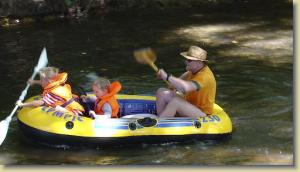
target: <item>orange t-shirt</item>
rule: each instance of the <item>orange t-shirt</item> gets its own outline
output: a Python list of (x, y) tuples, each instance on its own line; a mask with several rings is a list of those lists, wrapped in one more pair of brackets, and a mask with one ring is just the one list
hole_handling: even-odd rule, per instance
[(195, 74), (190, 73), (187, 78), (186, 80), (188, 80), (196, 82), (200, 87), (199, 89), (195, 91), (189, 92), (186, 94), (185, 99), (192, 104), (196, 106), (200, 109), (205, 113), (208, 114), (212, 114), (213, 110), (213, 106), (215, 101), (216, 89), (216, 83), (215, 78), (212, 72), (208, 66), (205, 66), (205, 67)]

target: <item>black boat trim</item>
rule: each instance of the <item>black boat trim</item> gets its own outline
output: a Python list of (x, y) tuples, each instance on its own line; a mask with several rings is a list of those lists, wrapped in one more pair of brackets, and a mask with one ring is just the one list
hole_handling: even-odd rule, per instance
[(146, 143), (155, 144), (159, 143), (178, 142), (182, 142), (190, 140), (210, 140), (219, 141), (231, 138), (231, 133), (217, 134), (200, 134), (178, 135), (159, 135), (137, 136), (115, 137), (87, 137), (75, 136), (60, 134), (52, 133), (37, 129), (27, 125), (22, 122), (23, 121), (18, 120), (19, 126), (24, 135), (32, 140), (43, 144), (44, 143), (48, 145), (59, 145), (78, 146), (82, 146), (95, 147), (108, 145), (112, 146), (113, 145), (128, 145)]

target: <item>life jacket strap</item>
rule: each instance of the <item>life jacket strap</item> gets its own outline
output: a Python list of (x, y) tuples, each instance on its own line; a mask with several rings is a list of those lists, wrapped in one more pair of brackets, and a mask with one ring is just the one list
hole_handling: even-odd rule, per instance
[(65, 108), (65, 107), (69, 105), (74, 101), (75, 101), (75, 98), (71, 98), (71, 99), (67, 101), (63, 104), (61, 106)]

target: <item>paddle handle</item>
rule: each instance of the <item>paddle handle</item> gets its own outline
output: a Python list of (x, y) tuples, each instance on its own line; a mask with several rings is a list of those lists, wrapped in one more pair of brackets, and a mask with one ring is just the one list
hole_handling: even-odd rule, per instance
[[(27, 85), (24, 90), (23, 89), (21, 96), (20, 94), (19, 100), (23, 101), (25, 97), (27, 94), (27, 92), (30, 86), (30, 84), (27, 84)], [(36, 70), (36, 67), (31, 77), (30, 78), (32, 81), (34, 78), (37, 74), (38, 70)]]
[(5, 120), (9, 123), (11, 121), (12, 117), (18, 108), (20, 106), (16, 105), (13, 110), (8, 117), (7, 116)]
[[(149, 63), (149, 64), (152, 69), (156, 72), (158, 72), (158, 67), (152, 62)], [(167, 81), (163, 80), (167, 85), (169, 85), (171, 84)]]
[[(0, 135), (0, 145), (1, 145), (6, 137), (8, 129), (8, 127), (12, 119), (12, 117), (15, 113), (19, 107), (18, 105), (15, 105), (14, 109), (12, 111), (9, 116), (6, 117), (5, 120), (1, 121), (1, 127), (2, 133)], [(23, 90), (21, 96), (20, 95), (19, 100), (23, 101), (27, 93), (28, 88), (29, 90), (30, 84), (27, 84), (26, 88)], [(33, 79), (37, 73), (36, 70), (31, 77)]]
[(149, 64), (152, 69), (156, 72), (158, 72), (158, 67), (152, 62), (149, 63)]
[[(158, 70), (157, 66), (152, 62), (149, 63), (149, 64), (152, 68), (153, 70), (157, 72)], [(177, 90), (176, 93), (178, 95), (182, 97), (185, 95), (181, 92)], [(168, 82), (169, 81), (163, 80), (169, 87), (170, 85), (170, 83)]]
[[(23, 101), (25, 97), (27, 94), (28, 90), (30, 86), (30, 84), (27, 84), (25, 88), (22, 92), (18, 100), (19, 100)], [(6, 119), (9, 119), (9, 122), (11, 118), (18, 108), (18, 106), (17, 104), (11, 113)], [(37, 75), (38, 71), (37, 68), (35, 68), (33, 73), (31, 77), (29, 78), (31, 79), (35, 79), (33, 78)]]

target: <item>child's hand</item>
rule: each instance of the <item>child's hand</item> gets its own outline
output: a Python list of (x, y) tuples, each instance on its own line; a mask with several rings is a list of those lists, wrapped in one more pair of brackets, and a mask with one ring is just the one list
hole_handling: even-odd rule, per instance
[(67, 109), (64, 108), (60, 106), (56, 106), (55, 109), (57, 111), (63, 112), (67, 112)]
[(93, 119), (95, 119), (96, 115), (95, 111), (90, 110), (89, 113), (90, 117)]
[(20, 100), (19, 99), (16, 103), (17, 106), (22, 107), (24, 106), (24, 103)]
[(35, 80), (31, 79), (30, 79), (26, 82), (31, 85), (32, 85), (36, 84)]
[(88, 100), (88, 96), (84, 95), (81, 95), (80, 98), (85, 102)]
[(31, 85), (36, 85), (34, 84), (41, 85), (41, 80), (38, 80), (28, 79), (27, 83)]

